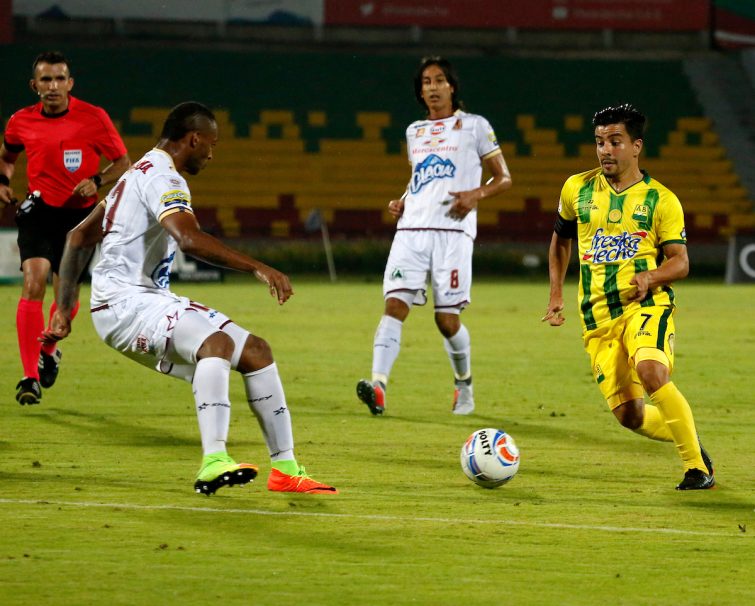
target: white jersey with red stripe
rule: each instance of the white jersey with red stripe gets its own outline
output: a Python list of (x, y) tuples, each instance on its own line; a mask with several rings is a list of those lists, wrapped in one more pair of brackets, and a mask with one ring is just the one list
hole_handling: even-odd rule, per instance
[(451, 117), (439, 120), (423, 120), (412, 123), (406, 130), (407, 150), (412, 173), (404, 202), (404, 211), (396, 229), (432, 229), (462, 231), (474, 239), (477, 231), (477, 212), (472, 210), (461, 222), (446, 216), (453, 197), (448, 193), (471, 190), (480, 186), (482, 174), (482, 160), (501, 153), (494, 131), (488, 121), (482, 116), (457, 110)]
[(186, 181), (176, 170), (171, 157), (161, 149), (151, 149), (123, 175), (105, 199), (106, 209), (103, 227), (105, 234), (101, 245), (100, 258), (92, 273), (92, 307), (116, 302), (138, 293), (151, 292), (169, 293), (170, 270), (178, 244), (160, 223), (160, 219), (175, 212), (192, 212), (190, 192)]

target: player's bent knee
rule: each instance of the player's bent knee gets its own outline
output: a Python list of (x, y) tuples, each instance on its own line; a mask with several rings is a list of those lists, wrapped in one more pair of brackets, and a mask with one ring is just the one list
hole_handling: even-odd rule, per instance
[(451, 313), (436, 312), (435, 317), (435, 323), (442, 335), (446, 338), (451, 338), (461, 329), (461, 323), (459, 315)]
[(210, 335), (202, 344), (197, 351), (197, 361), (204, 358), (215, 357), (221, 358), (230, 361), (232, 357), (234, 349), (234, 343), (230, 336), (220, 330)]
[(398, 320), (403, 322), (409, 314), (411, 307), (411, 302), (415, 295), (413, 291), (411, 292), (407, 291), (393, 294), (385, 300), (385, 314)]
[(670, 381), (670, 363), (668, 358), (664, 352), (660, 350), (649, 348), (641, 348), (635, 356), (635, 367), (639, 378), (645, 390), (648, 394), (652, 394)]
[(631, 400), (620, 405), (612, 410), (613, 413), (621, 425), (631, 430), (636, 430), (642, 426), (644, 419), (644, 402), (641, 400)]
[(262, 338), (250, 334), (247, 339), (239, 361), (237, 370), (243, 374), (256, 371), (266, 367), (273, 363), (274, 359), (270, 345)]

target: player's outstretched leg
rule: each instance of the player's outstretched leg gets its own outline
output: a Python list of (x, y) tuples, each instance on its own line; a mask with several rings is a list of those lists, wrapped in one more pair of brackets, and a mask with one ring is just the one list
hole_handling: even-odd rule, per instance
[(49, 388), (53, 386), (57, 378), (62, 357), (62, 353), (58, 347), (52, 355), (47, 354), (43, 349), (40, 353), (38, 364), (39, 376), (39, 381), (42, 387)]
[[(313, 494), (338, 494), (335, 488), (310, 478), (298, 464), (295, 457), (291, 419), (276, 362), (271, 362), (262, 368), (243, 375), (248, 402), (260, 425), (271, 459), (271, 473), (268, 479), (268, 489), (277, 492), (295, 492)], [(265, 352), (264, 359), (268, 361), (272, 360), (272, 354), (267, 343), (256, 337), (250, 343)]]
[(376, 416), (382, 415), (385, 409), (386, 400), (385, 398), (386, 388), (385, 384), (379, 381), (371, 382), (363, 379), (358, 382), (356, 388), (356, 392), (359, 399), (368, 406), (371, 413)]
[(193, 487), (197, 493), (209, 496), (213, 494), (220, 488), (224, 486), (242, 486), (252, 481), (257, 477), (258, 470), (257, 466), (246, 463), (236, 463), (225, 451), (204, 455), (202, 464)]

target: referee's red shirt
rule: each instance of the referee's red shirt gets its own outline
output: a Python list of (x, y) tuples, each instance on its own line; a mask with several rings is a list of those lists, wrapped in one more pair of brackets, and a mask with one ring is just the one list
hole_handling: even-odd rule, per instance
[(69, 96), (69, 104), (66, 112), (52, 116), (43, 115), (41, 102), (22, 109), (13, 114), (8, 122), (4, 136), (4, 143), (7, 150), (16, 153), (25, 150), (27, 157), (27, 175), (29, 191), (39, 190), (44, 201), (50, 206), (72, 208), (81, 208), (90, 206), (97, 202), (97, 195), (86, 197), (71, 194), (74, 188), (80, 181), (99, 172), (100, 156), (112, 161), (126, 154), (127, 150), (106, 112), (101, 108)]

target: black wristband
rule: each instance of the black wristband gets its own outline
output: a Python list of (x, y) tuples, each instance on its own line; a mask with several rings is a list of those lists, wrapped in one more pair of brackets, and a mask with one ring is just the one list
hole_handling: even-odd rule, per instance
[(96, 174), (90, 177), (90, 178), (95, 184), (98, 189), (101, 186), (102, 178), (99, 174)]
[(0, 173), (0, 185), (10, 186), (10, 181), (8, 177), (4, 174)]

